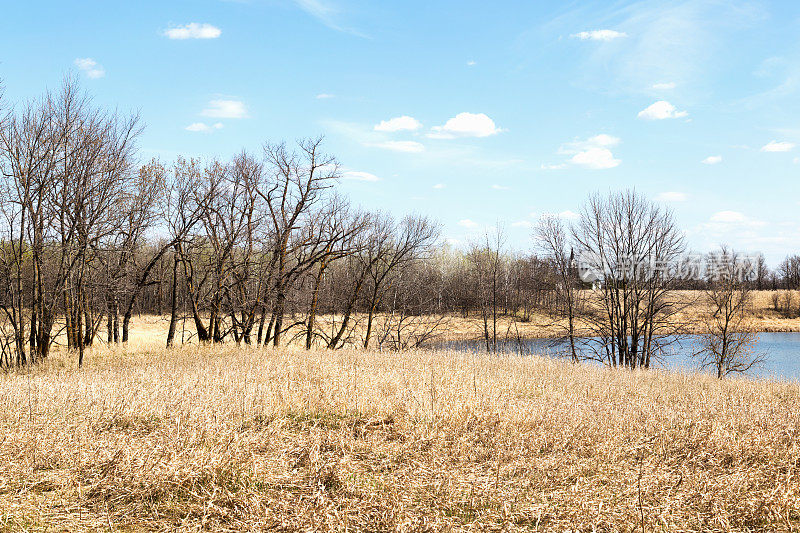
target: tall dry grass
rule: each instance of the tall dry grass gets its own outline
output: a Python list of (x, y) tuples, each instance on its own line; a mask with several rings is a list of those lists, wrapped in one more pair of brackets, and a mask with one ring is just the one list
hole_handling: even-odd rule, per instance
[(479, 530), (599, 531), (672, 530), (787, 530), (800, 527), (800, 388), (798, 384), (716, 379), (679, 373), (614, 371), (537, 358), (473, 356), (440, 352), (382, 353), (193, 347), (174, 349), (95, 349), (80, 372), (69, 354), (55, 355), (45, 366), (0, 376), (0, 529), (23, 531), (244, 530), (372, 531)]

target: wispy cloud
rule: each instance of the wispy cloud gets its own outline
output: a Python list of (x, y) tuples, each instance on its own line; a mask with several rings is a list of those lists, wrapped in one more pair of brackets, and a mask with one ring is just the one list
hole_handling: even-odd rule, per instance
[(573, 38), (577, 38), (581, 40), (610, 41), (623, 37), (627, 37), (626, 33), (608, 29), (602, 29), (600, 30), (596, 30), (584, 31), (571, 35)]
[(381, 142), (368, 144), (372, 146), (398, 152), (416, 153), (423, 152), (425, 149), (424, 145), (418, 142), (412, 141), (385, 141)]
[(329, 99), (334, 98), (334, 95), (332, 94), (324, 93), (320, 93), (315, 96), (316, 99)]
[(200, 114), (204, 116), (216, 118), (223, 118), (236, 119), (247, 118), (248, 114), (245, 106), (243, 102), (235, 100), (216, 99), (218, 100), (211, 100), (206, 107)]
[(222, 33), (220, 29), (208, 23), (197, 23), (193, 22), (182, 26), (174, 26), (164, 31), (163, 34), (170, 39), (178, 40), (195, 39), (214, 39), (219, 37)]
[(688, 199), (688, 195), (686, 193), (674, 191), (668, 191), (666, 192), (662, 192), (656, 195), (655, 199), (658, 201), (667, 202), (683, 202)]
[(195, 122), (186, 127), (185, 130), (192, 132), (196, 132), (209, 133), (215, 130), (221, 129), (224, 127), (222, 123), (218, 122), (211, 125), (201, 122)]
[(338, 6), (328, 0), (294, 0), (294, 3), (301, 9), (316, 19), (329, 28), (341, 32), (364, 38), (368, 38), (369, 36), (354, 28), (347, 26), (341, 22), (342, 16), (341, 11)]
[(737, 211), (729, 210), (725, 210), (714, 213), (710, 218), (708, 222), (703, 225), (705, 229), (716, 233), (720, 233), (735, 230), (740, 230), (758, 228), (765, 226), (766, 222), (751, 217)]
[[(651, 93), (653, 84), (665, 81), (701, 92), (715, 79), (708, 74), (717, 66), (719, 53), (725, 53), (727, 41), (739, 31), (769, 16), (763, 2), (744, 0), (674, 0), (670, 1), (605, 2), (591, 13), (593, 20), (614, 21), (614, 31), (626, 34), (625, 38), (613, 38), (602, 46), (584, 47), (586, 54), (580, 68), (585, 84), (594, 88), (629, 93)], [(550, 24), (554, 34), (562, 34), (587, 20), (587, 8), (581, 5), (561, 15)], [(591, 39), (591, 32), (586, 32), (585, 40)], [(582, 39), (583, 32), (574, 36)]]
[(709, 156), (702, 160), (702, 164), (713, 165), (722, 162), (722, 156), (716, 155), (718, 156)]
[(795, 143), (783, 141), (777, 141), (773, 140), (768, 143), (761, 148), (761, 152), (789, 152), (795, 148)]
[(105, 76), (105, 69), (92, 58), (77, 58), (74, 62), (75, 65), (91, 79), (98, 79)]
[(381, 181), (379, 177), (369, 172), (348, 170), (342, 173), (342, 179), (348, 180), (370, 182), (374, 182)]

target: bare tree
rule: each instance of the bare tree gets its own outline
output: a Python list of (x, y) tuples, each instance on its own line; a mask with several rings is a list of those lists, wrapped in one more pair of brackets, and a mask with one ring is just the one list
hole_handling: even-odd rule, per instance
[(658, 355), (666, 343), (671, 342), (681, 330), (677, 317), (681, 307), (673, 294), (676, 279), (670, 267), (684, 250), (684, 239), (670, 212), (648, 201), (633, 190), (602, 196), (596, 195), (589, 200), (572, 232), (582, 266), (600, 283), (600, 289), (596, 291), (594, 312), (587, 317), (592, 336), (600, 342), (594, 347), (598, 358), (613, 366), (638, 367), (649, 368), (653, 357)]
[(377, 223), (383, 227), (378, 233), (383, 237), (373, 242), (376, 246), (370, 250), (370, 256), (366, 264), (371, 287), (368, 295), (367, 308), (367, 323), (363, 343), (363, 348), (368, 348), (375, 314), (392, 279), (392, 275), (404, 266), (428, 253), (438, 237), (439, 228), (426, 217), (416, 216), (409, 216), (403, 219), (397, 227), (392, 218), (387, 216), (377, 216)]
[(575, 361), (579, 359), (576, 347), (576, 317), (578, 312), (580, 296), (579, 281), (573, 251), (568, 242), (568, 236), (562, 220), (556, 216), (547, 216), (542, 218), (536, 230), (536, 236), (544, 252), (550, 259), (557, 278), (554, 288), (556, 303), (556, 310), (559, 317), (566, 318), (567, 322), (564, 335), (568, 339), (571, 360)]
[(324, 243), (324, 249), (317, 262), (316, 270), (311, 276), (311, 297), (308, 309), (306, 323), (305, 345), (306, 349), (311, 349), (316, 332), (315, 325), (322, 282), (331, 265), (346, 257), (359, 252), (358, 236), (363, 233), (369, 222), (369, 217), (361, 212), (351, 212), (345, 200), (338, 196), (333, 196), (325, 208), (319, 214), (319, 220), (314, 221), (318, 228), (319, 239)]
[(183, 269), (183, 280), (187, 289), (182, 299), (191, 301), (193, 311), (192, 315), (198, 332), (204, 327), (200, 319), (196, 301), (194, 297), (193, 271), (188, 252), (192, 247), (194, 229), (202, 215), (201, 207), (205, 202), (196, 202), (196, 191), (200, 188), (201, 171), (199, 161), (179, 158), (172, 167), (168, 182), (164, 215), (170, 242), (172, 246), (172, 258), (173, 264), (170, 307), (170, 319), (166, 344), (168, 348), (173, 344), (178, 320), (179, 288), (178, 283)]
[(272, 239), (270, 247), (274, 263), (274, 276), (273, 280), (274, 302), (271, 322), (274, 323), (272, 338), (274, 346), (279, 346), (285, 329), (283, 322), (289, 290), (293, 284), (326, 254), (325, 246), (315, 238), (315, 228), (308, 222), (315, 218), (313, 214), (324, 193), (338, 177), (338, 164), (334, 158), (321, 152), (322, 137), (298, 141), (298, 152), (289, 151), (285, 144), (268, 144), (264, 147), (268, 182), (259, 193), (266, 202), (268, 211), (267, 218)]
[(473, 243), (469, 253), (470, 262), (474, 270), (477, 287), (483, 330), (483, 334), (486, 351), (497, 352), (498, 332), (497, 324), (498, 318), (498, 306), (499, 288), (503, 257), (504, 235), (502, 230), (498, 225), (493, 234), (485, 232), (482, 244)]
[(709, 278), (709, 287), (704, 292), (703, 302), (708, 308), (704, 318), (705, 331), (701, 337), (701, 350), (694, 355), (699, 361), (703, 368), (712, 368), (720, 379), (731, 373), (743, 373), (764, 361), (763, 356), (754, 352), (757, 335), (747, 323), (747, 317), (751, 302), (750, 282), (755, 273), (753, 266), (740, 255), (723, 246), (718, 251), (707, 255)]
[(760, 291), (765, 289), (767, 284), (767, 280), (769, 276), (770, 272), (763, 254), (759, 253), (756, 258), (755, 271), (755, 280), (756, 289)]
[(788, 290), (795, 290), (800, 289), (800, 255), (789, 255), (778, 265), (778, 271), (783, 279), (785, 286)]

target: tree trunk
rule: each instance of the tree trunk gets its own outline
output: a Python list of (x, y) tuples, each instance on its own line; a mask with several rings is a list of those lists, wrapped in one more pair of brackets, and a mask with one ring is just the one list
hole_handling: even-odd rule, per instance
[(257, 345), (261, 345), (264, 331), (264, 327), (266, 315), (266, 308), (262, 304), (260, 314), (259, 325), (257, 333)]
[(178, 262), (177, 253), (173, 253), (173, 265), (172, 290), (170, 304), (170, 320), (166, 344), (169, 349), (173, 344), (178, 317), (177, 316), (178, 307), (177, 304), (177, 292), (178, 286), (177, 282), (178, 278)]
[(275, 322), (273, 338), (273, 346), (277, 347), (280, 346), (281, 328), (282, 328), (283, 316), (285, 309), (285, 295), (281, 287), (276, 297), (276, 301), (274, 313)]
[(319, 272), (315, 282), (312, 294), (312, 299), (309, 311), (307, 323), (306, 344), (306, 349), (310, 351), (313, 341), (313, 337), (314, 323), (318, 301), (318, 295), (321, 282), (326, 266), (325, 260), (320, 265)]

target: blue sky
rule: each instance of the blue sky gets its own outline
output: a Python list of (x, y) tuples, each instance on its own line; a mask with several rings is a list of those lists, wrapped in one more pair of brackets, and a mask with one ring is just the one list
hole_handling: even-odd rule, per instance
[(791, 1), (532, 2), (293, 0), (208, 1), (168, 2), (6, 2), (0, 22), (0, 74), (12, 105), (56, 86), (67, 72), (75, 72), (97, 103), (139, 113), (146, 127), (140, 143), (142, 158), (171, 159), (177, 155), (227, 158), (243, 148), (258, 152), (263, 142), (322, 134), (344, 168), (342, 187), (357, 204), (400, 214), (415, 212), (429, 214), (443, 222), (445, 238), (463, 244), (497, 223), (504, 225), (510, 247), (532, 249), (531, 227), (544, 212), (571, 217), (591, 192), (633, 187), (673, 209), (693, 249), (705, 250), (724, 242), (744, 251), (763, 251), (773, 266), (787, 253), (800, 251), (799, 188), (800, 148), (800, 5)]

